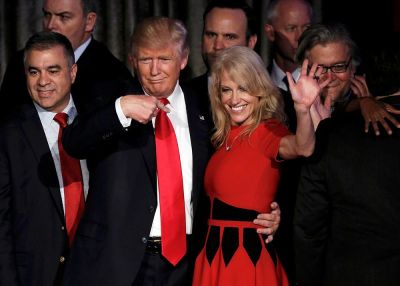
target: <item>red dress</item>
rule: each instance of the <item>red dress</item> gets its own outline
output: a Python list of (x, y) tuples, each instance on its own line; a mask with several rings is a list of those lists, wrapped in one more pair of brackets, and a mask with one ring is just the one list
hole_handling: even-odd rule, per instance
[(194, 286), (219, 286), (230, 285), (263, 286), (288, 285), (286, 274), (277, 256), (272, 244), (265, 244), (265, 237), (256, 233), (257, 225), (251, 223), (258, 213), (270, 213), (270, 204), (274, 199), (279, 179), (279, 163), (276, 159), (281, 138), (289, 134), (288, 130), (276, 120), (269, 120), (260, 124), (250, 137), (243, 140), (237, 137), (244, 127), (232, 127), (227, 144), (218, 149), (211, 159), (207, 167), (205, 177), (205, 185), (206, 191), (211, 201), (211, 211), (206, 242), (196, 260), (193, 283)]

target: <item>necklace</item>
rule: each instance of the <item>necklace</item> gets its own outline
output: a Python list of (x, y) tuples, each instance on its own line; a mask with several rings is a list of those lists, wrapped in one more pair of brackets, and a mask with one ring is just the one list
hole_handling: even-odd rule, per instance
[(228, 137), (227, 140), (225, 142), (225, 151), (228, 152), (232, 149), (232, 147), (235, 142), (239, 137), (241, 135), (239, 132), (239, 134), (235, 136), (230, 145), (228, 145)]

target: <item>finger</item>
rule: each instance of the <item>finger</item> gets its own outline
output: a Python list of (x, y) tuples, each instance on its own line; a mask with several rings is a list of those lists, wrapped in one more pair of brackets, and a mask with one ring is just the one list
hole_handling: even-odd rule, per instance
[(358, 97), (362, 97), (362, 93), (359, 87), (357, 82), (353, 79), (352, 78), (350, 89), (351, 87), (352, 92)]
[(267, 244), (273, 241), (273, 235), (272, 234), (268, 236), (267, 237), (265, 240), (265, 241)]
[[(388, 120), (394, 125), (398, 128), (400, 128), (400, 124), (397, 119), (388, 113), (387, 113), (383, 116)], [(400, 115), (400, 110), (396, 110), (399, 112), (398, 115), (399, 113)], [(384, 106), (386, 109), (386, 104)]]
[(321, 89), (328, 85), (332, 80), (333, 79), (329, 77), (327, 78), (322, 82), (318, 82), (319, 85)]
[(270, 206), (272, 210), (279, 210), (280, 213), (280, 208), (278, 203), (274, 201), (274, 202), (271, 203)]
[(303, 62), (301, 70), (301, 76), (307, 76), (308, 69), (308, 65), (309, 63), (308, 59), (305, 59)]
[(371, 122), (376, 136), (379, 136), (380, 134), (379, 127), (377, 123), (377, 121), (373, 121)]
[(286, 72), (286, 74), (288, 81), (289, 85), (289, 89), (292, 89), (295, 84), (291, 73), (290, 72)]
[(387, 134), (392, 135), (392, 130), (388, 124), (387, 125), (386, 118), (384, 117), (380, 118), (376, 121), (378, 122), (383, 126), (387, 133)]
[(316, 71), (317, 73), (318, 65), (315, 63), (314, 63), (311, 68), (308, 75), (313, 77), (314, 79), (316, 76)]
[(257, 225), (269, 228), (269, 227), (273, 227), (275, 225), (275, 221), (272, 219), (269, 220), (265, 219), (256, 219), (252, 221), (254, 222), (253, 223), (257, 224)]
[(365, 122), (364, 129), (365, 133), (368, 133), (370, 124), (371, 123), (371, 119), (366, 119)]
[(257, 228), (257, 233), (260, 234), (269, 235), (273, 234), (274, 230), (271, 228)]
[(164, 104), (159, 101), (157, 101), (156, 104), (157, 108), (159, 108), (159, 109), (164, 111), (165, 112), (169, 113), (170, 111), (170, 109), (164, 105)]
[[(389, 104), (385, 103), (384, 102), (384, 107), (386, 111), (394, 114), (400, 114), (400, 110), (396, 108)], [(398, 121), (392, 117), (395, 122), (394, 124), (395, 124), (397, 128), (400, 128), (400, 125)]]

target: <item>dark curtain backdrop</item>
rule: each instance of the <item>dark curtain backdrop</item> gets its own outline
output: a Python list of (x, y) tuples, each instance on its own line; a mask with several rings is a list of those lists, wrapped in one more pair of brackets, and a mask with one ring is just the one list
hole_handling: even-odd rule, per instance
[[(98, 22), (94, 34), (95, 38), (105, 43), (116, 57), (127, 63), (127, 53), (129, 38), (135, 24), (145, 17), (154, 16), (166, 16), (181, 19), (186, 25), (189, 32), (190, 47), (191, 51), (189, 64), (185, 71), (185, 77), (191, 77), (203, 73), (205, 68), (201, 56), (202, 14), (208, 0), (99, 0)], [(41, 31), (42, 0), (0, 0), (0, 79), (2, 80), (9, 58), (19, 49), (23, 47), (25, 42), (33, 32)], [(248, 0), (249, 4), (253, 6), (260, 20), (259, 41), (257, 49), (267, 64), (268, 44), (263, 33), (263, 24), (265, 20), (265, 14), (266, 6), (270, 0)], [(315, 11), (317, 22), (321, 17), (321, 0), (312, 1)], [(99, 68), (101, 68), (101, 59), (99, 59)]]

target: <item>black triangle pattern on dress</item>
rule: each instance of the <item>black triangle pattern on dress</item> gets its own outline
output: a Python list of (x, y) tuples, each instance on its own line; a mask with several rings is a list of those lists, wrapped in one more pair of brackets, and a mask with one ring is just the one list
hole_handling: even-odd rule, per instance
[(254, 265), (254, 267), (257, 263), (260, 257), (261, 253), (262, 243), (259, 236), (255, 230), (256, 229), (246, 228), (244, 229), (243, 230), (243, 246), (250, 258)]
[(220, 236), (220, 228), (216, 226), (211, 226), (210, 229), (209, 234), (206, 245), (206, 256), (210, 266), (219, 248)]
[(222, 243), (222, 252), (225, 264), (227, 266), (235, 253), (237, 250), (239, 246), (239, 230), (238, 228), (230, 227), (225, 227), (223, 232)]

